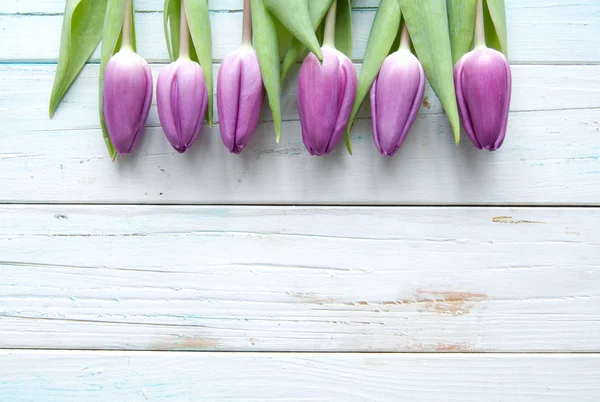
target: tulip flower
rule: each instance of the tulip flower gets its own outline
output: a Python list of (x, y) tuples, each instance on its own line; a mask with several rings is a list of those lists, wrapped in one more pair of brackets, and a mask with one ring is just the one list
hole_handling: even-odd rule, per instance
[(116, 151), (121, 155), (130, 154), (140, 138), (149, 113), (153, 92), (153, 83), (151, 70), (147, 62), (132, 50), (131, 41), (132, 24), (131, 7), (127, 6), (126, 10), (123, 28), (121, 49), (111, 57), (104, 72), (103, 93), (103, 115), (109, 137)]
[(400, 49), (386, 58), (380, 71), (372, 86), (370, 95), (373, 133), (373, 137), (376, 145), (381, 154), (390, 157), (396, 153), (404, 141), (415, 119), (424, 95), (425, 75), (421, 62), (410, 52), (410, 38), (405, 24), (402, 33)]
[(184, 153), (192, 144), (198, 136), (201, 130), (208, 103), (208, 96), (203, 71), (199, 64), (186, 58), (180, 58), (160, 73), (157, 82), (157, 107), (162, 128), (168, 140), (174, 149), (180, 153)]
[(166, 137), (174, 149), (180, 153), (184, 153), (192, 144), (200, 133), (206, 113), (208, 104), (208, 95), (203, 71), (200, 65), (189, 58), (189, 30), (185, 8), (185, 2), (182, 1), (181, 6), (180, 41), (179, 58), (168, 66), (159, 75), (157, 82), (157, 105), (160, 122)]
[(325, 25), (325, 40), (322, 48), (323, 58), (322, 65), (313, 53), (309, 54), (304, 61), (300, 70), (297, 99), (302, 131), (303, 142), (311, 155), (325, 155), (331, 152), (339, 142), (344, 133), (356, 95), (357, 85), (357, 78), (355, 69), (350, 59), (335, 48), (334, 43), (336, 11), (337, 2), (334, 1), (328, 13)]
[(251, 44), (252, 34), (250, 0), (244, 0), (244, 21), (242, 46), (236, 51), (231, 53), (223, 60), (219, 72), (217, 87), (217, 100), (220, 130), (223, 142), (232, 154), (240, 154), (253, 136), (258, 124), (265, 91), (263, 84), (258, 56)]
[(501, 53), (486, 46), (484, 29), (482, 0), (478, 1), (475, 31), (475, 46), (473, 50), (462, 57), (456, 65), (454, 70), (456, 91), (459, 110), (462, 123), (467, 134), (474, 145), (479, 149), (494, 151), (500, 148), (505, 138), (511, 97), (511, 88), (512, 82), (510, 65), (506, 57)]

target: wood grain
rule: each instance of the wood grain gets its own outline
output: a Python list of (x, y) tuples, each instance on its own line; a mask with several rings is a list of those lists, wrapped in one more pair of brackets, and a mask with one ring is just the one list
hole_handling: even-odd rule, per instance
[(180, 207), (100, 206), (6, 206), (0, 208), (0, 242), (2, 275), (0, 281), (0, 348), (41, 348), (257, 351), (386, 351), (489, 352), (600, 351), (600, 260), (599, 209), (423, 208)]
[(600, 355), (466, 355), (320, 354), (189, 353), (91, 352), (50, 352), (0, 351), (0, 394), (12, 402), (64, 402), (88, 400), (165, 401), (238, 401), (242, 402), (287, 401), (401, 401), (494, 402), (508, 401), (515, 402), (596, 402), (599, 393)]
[[(600, 183), (597, 179), (600, 171), (600, 111), (600, 66), (515, 66), (514, 98), (507, 140), (503, 149), (495, 153), (478, 152), (465, 137), (459, 147), (454, 146), (450, 129), (435, 95), (427, 88), (427, 100), (401, 152), (393, 160), (379, 156), (372, 141), (368, 111), (364, 112), (354, 131), (354, 157), (349, 156), (341, 146), (328, 158), (310, 158), (302, 144), (296, 106), (294, 85), (288, 85), (283, 97), (284, 123), (283, 141), (277, 144), (266, 106), (257, 134), (241, 157), (230, 155), (222, 145), (218, 127), (206, 128), (188, 155), (178, 155), (169, 145), (160, 128), (155, 106), (151, 111), (146, 137), (132, 158), (123, 158), (113, 165), (107, 156), (98, 124), (96, 91), (98, 66), (88, 66), (52, 120), (47, 120), (47, 99), (55, 66), (37, 65), (0, 65), (0, 109), (2, 113), (3, 134), (0, 139), (0, 202), (130, 203), (305, 204), (378, 204), (481, 205), (485, 204), (546, 205), (600, 205)], [(155, 74), (162, 67), (154, 66)]]
[[(593, 38), (600, 38), (600, 20), (596, 17), (600, 12), (600, 3), (594, 0), (571, 0), (558, 2), (554, 0), (506, 0), (510, 53), (512, 63), (600, 63), (600, 50)], [(7, 5), (0, 6), (0, 24), (4, 37), (0, 44), (0, 60), (6, 61), (23, 60), (56, 62), (59, 45), (64, 0), (46, 0), (41, 2), (9, 0)], [(136, 20), (139, 53), (151, 61), (166, 61), (168, 57), (162, 26), (162, 0), (147, 0), (143, 2), (136, 2), (139, 11)], [(213, 11), (211, 17), (213, 36), (213, 57), (220, 61), (225, 55), (239, 46), (241, 38), (241, 0), (224, 1), (222, 6), (217, 6), (218, 0), (212, 2)], [(353, 11), (353, 56), (357, 61), (363, 58), (369, 32), (375, 13), (373, 6), (379, 2), (373, 0), (365, 1), (363, 6), (371, 6)]]
[[(438, 100), (429, 87), (415, 126), (400, 154), (392, 160), (379, 157), (372, 142), (368, 109), (363, 110), (354, 133), (354, 157), (339, 148), (329, 158), (309, 158), (301, 142), (293, 75), (286, 84), (283, 96), (284, 139), (277, 145), (266, 107), (256, 137), (241, 157), (228, 155), (220, 141), (218, 126), (206, 130), (190, 153), (177, 156), (165, 140), (153, 106), (146, 135), (134, 157), (109, 162), (97, 123), (97, 57), (85, 68), (53, 120), (47, 119), (47, 107), (57, 56), (64, 0), (1, 0), (0, 13), (0, 400), (13, 402), (126, 401), (298, 401), (597, 402), (600, 391), (600, 208), (600, 36), (600, 2), (593, 0), (506, 0), (510, 51), (514, 80), (508, 139), (500, 153), (477, 152), (466, 140), (456, 148)], [(151, 61), (155, 77), (168, 59), (162, 31), (162, 0), (135, 0), (139, 52)], [(221, 59), (240, 44), (242, 0), (209, 0), (214, 42), (214, 73)], [(354, 59), (359, 70), (378, 0), (354, 0)], [(283, 206), (145, 206), (137, 204), (279, 204)], [(395, 205), (391, 207), (290, 207), (282, 204)]]

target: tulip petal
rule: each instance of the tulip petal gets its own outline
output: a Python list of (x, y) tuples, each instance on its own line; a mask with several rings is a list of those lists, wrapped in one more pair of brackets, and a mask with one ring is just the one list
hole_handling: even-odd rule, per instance
[(301, 67), (298, 85), (298, 107), (301, 121), (303, 142), (311, 155), (322, 155), (326, 154), (331, 141), (332, 134), (336, 126), (339, 107), (339, 101), (341, 97), (339, 83), (340, 63), (338, 57), (330, 55), (335, 50), (325, 50), (323, 64), (320, 63), (316, 56), (312, 53), (308, 55)]
[[(109, 136), (104, 117), (103, 107), (104, 107), (103, 95), (104, 85), (104, 76), (107, 65), (110, 59), (115, 53), (119, 39), (123, 26), (125, 11), (122, 0), (108, 0), (103, 27), (101, 51), (101, 55), (99, 91), (99, 111), (100, 121), (104, 139), (109, 152), (110, 157), (114, 160), (117, 154)], [(134, 37), (132, 42), (136, 43)]]
[(230, 53), (223, 61), (218, 75), (217, 92), (217, 100), (220, 132), (225, 146), (230, 150), (235, 149), (236, 132), (239, 110), (240, 88), (240, 84), (242, 72), (242, 61), (237, 53)]
[(370, 98), (371, 114), (372, 124), (373, 138), (377, 148), (381, 152), (382, 147), (381, 146), (379, 139), (378, 123), (379, 119), (378, 110), (379, 106), (377, 102), (378, 76), (377, 76), (371, 88), (370, 94)]
[(207, 105), (207, 95), (203, 71), (198, 63), (188, 60), (181, 59), (167, 66), (160, 74), (157, 83), (157, 104), (160, 121), (166, 136), (173, 148), (182, 153), (188, 149), (198, 136), (200, 132)]
[(260, 118), (260, 113), (264, 96), (264, 89), (261, 76), (259, 63), (255, 52), (253, 50), (244, 55), (240, 79), (240, 86), (238, 106), (239, 110), (238, 114), (234, 145), (232, 152), (238, 154), (242, 151), (254, 134)]
[(113, 56), (107, 66), (104, 79), (103, 116), (111, 142), (120, 155), (130, 154), (140, 137), (149, 112), (152, 96), (152, 75), (147, 62), (138, 55), (128, 50), (120, 52)]
[(328, 152), (332, 151), (337, 145), (341, 139), (345, 131), (356, 96), (357, 86), (357, 76), (355, 68), (350, 59), (338, 51), (338, 58), (340, 59), (339, 84), (338, 96), (341, 96), (338, 100), (338, 106), (336, 126), (335, 127), (332, 138), (328, 147)]
[(371, 30), (358, 83), (357, 92), (347, 128), (345, 138), (348, 151), (352, 154), (352, 149), (350, 141), (350, 132), (355, 120), (362, 105), (374, 82), (384, 61), (388, 55), (397, 36), (400, 28), (401, 13), (399, 0), (382, 0), (375, 17)]
[(469, 56), (465, 55), (459, 60), (454, 69), (455, 91), (456, 91), (457, 103), (461, 121), (465, 132), (475, 147), (479, 149), (483, 149), (477, 138), (471, 121), (469, 110), (463, 90), (464, 86), (463, 77), (465, 59)]
[(375, 114), (374, 123), (374, 140), (381, 154), (392, 157), (398, 150), (404, 141), (415, 119), (423, 97), (424, 89), (424, 72), (418, 60), (408, 51), (399, 51), (389, 56), (384, 63), (371, 92), (372, 103), (372, 114)]
[(508, 121), (512, 90), (512, 75), (510, 65), (507, 59), (505, 64), (506, 84), (506, 91), (507, 95), (505, 101), (502, 117), (502, 124), (498, 138), (495, 143), (494, 146), (495, 149), (499, 149), (502, 145), (504, 141), (506, 134)]
[(460, 94), (458, 100), (460, 107), (461, 117), (467, 133), (476, 147), (492, 151), (496, 150), (502, 145), (506, 132), (511, 93), (512, 78), (508, 61), (503, 54), (495, 50), (487, 48), (481, 48), (473, 51), (464, 56), (455, 68), (457, 90)]

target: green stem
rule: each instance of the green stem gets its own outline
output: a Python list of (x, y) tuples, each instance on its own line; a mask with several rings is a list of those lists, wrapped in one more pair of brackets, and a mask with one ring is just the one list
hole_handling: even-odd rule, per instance
[(190, 38), (189, 27), (186, 13), (185, 0), (181, 0), (180, 26), (180, 39), (179, 58), (189, 59), (190, 51)]
[(410, 36), (407, 27), (406, 23), (404, 23), (402, 29), (399, 50), (406, 50), (410, 51)]
[(132, 0), (125, 0), (125, 8), (123, 25), (122, 32), (121, 50), (132, 50), (132, 41), (133, 19), (133, 7)]
[(474, 48), (486, 47), (485, 32), (484, 21), (483, 4), (483, 0), (478, 0), (477, 6), (475, 27)]
[(333, 0), (333, 1), (326, 17), (324, 32), (324, 40), (323, 44), (326, 46), (335, 47), (335, 34), (336, 20), (337, 0)]
[(251, 0), (244, 0), (243, 19), (243, 28), (242, 41), (242, 45), (252, 45), (252, 25), (251, 4)]

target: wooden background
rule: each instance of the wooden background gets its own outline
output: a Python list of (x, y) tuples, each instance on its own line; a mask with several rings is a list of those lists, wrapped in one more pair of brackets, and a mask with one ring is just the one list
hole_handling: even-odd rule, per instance
[[(0, 15), (0, 400), (5, 401), (478, 401), (600, 401), (600, 197), (600, 2), (593, 0), (506, 0), (514, 88), (507, 140), (499, 153), (478, 152), (463, 135), (463, 144), (455, 146), (446, 116), (430, 88), (409, 138), (395, 159), (382, 158), (372, 142), (368, 109), (363, 111), (353, 134), (355, 155), (350, 157), (342, 146), (326, 158), (311, 158), (302, 145), (292, 76), (283, 94), (284, 129), (281, 143), (276, 144), (270, 114), (266, 106), (257, 135), (241, 156), (230, 155), (221, 142), (218, 127), (206, 128), (189, 154), (177, 155), (163, 135), (153, 106), (145, 136), (134, 156), (112, 163), (107, 156), (97, 117), (97, 56), (85, 68), (52, 121), (47, 118), (47, 106), (56, 65), (64, 0), (1, 0)], [(155, 76), (167, 62), (160, 0), (136, 0), (139, 53), (151, 61)], [(211, 0), (215, 73), (222, 58), (238, 46), (241, 35), (241, 0)], [(359, 70), (378, 0), (354, 0), (354, 60)]]

